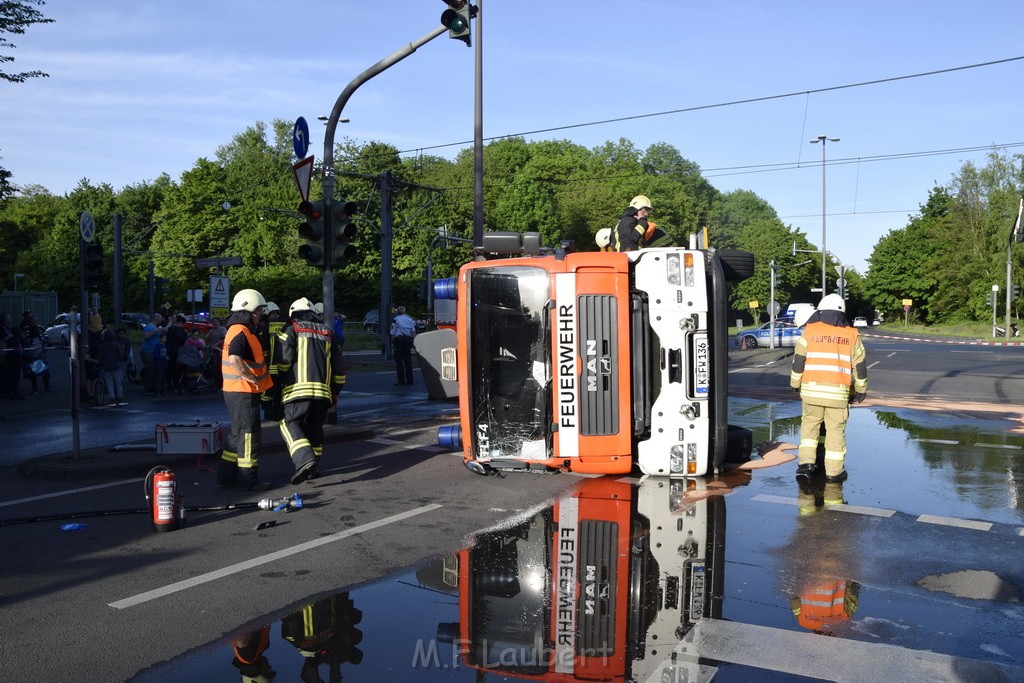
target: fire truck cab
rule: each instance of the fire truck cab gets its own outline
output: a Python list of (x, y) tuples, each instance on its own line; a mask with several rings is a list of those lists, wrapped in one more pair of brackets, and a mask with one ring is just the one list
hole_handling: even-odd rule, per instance
[(707, 681), (715, 671), (694, 652), (679, 654), (675, 648), (702, 618), (722, 618), (725, 555), (725, 493), (749, 481), (749, 472), (736, 471), (712, 482), (702, 479), (674, 480), (661, 477), (644, 477), (637, 485), (608, 477), (585, 479), (551, 505), (518, 522), (478, 534), (475, 545), (443, 559), (446, 582), (459, 593), (459, 622), (439, 624), (439, 641), (452, 644), (462, 661), (473, 668), (539, 681)]
[[(497, 470), (563, 470), (602, 474), (629, 473), (635, 464), (642, 473), (678, 477), (700, 476), (719, 471), (730, 448), (727, 402), (727, 282), (745, 279), (753, 273), (753, 256), (750, 252), (674, 247), (644, 249), (632, 252), (574, 252), (569, 248), (542, 251), (537, 234), (488, 233), (475, 261), (463, 265), (457, 278), (435, 282), (435, 297), (456, 300), (456, 345), (441, 352), (441, 375), (458, 381), (460, 424), (441, 429), (439, 442), (463, 450), (466, 467), (482, 475)], [(749, 450), (749, 435), (738, 440)]]

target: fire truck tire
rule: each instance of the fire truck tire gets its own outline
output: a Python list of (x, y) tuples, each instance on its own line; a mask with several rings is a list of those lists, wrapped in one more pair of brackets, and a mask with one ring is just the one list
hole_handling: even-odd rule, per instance
[(750, 456), (753, 448), (752, 441), (752, 432), (748, 429), (733, 425), (729, 425), (727, 440), (728, 443), (725, 462), (736, 464), (741, 464), (750, 460)]
[(740, 250), (721, 249), (717, 252), (723, 267), (728, 282), (739, 282), (754, 276), (754, 256), (751, 252)]

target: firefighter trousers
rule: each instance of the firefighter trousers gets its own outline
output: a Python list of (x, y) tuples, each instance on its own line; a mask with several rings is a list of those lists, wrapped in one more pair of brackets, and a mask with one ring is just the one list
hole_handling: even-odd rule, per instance
[(809, 404), (804, 400), (802, 410), (801, 435), (798, 456), (798, 464), (814, 464), (822, 426), (824, 425), (825, 472), (827, 476), (835, 476), (843, 472), (846, 452), (845, 430), (849, 415), (849, 406), (829, 407)]
[(297, 471), (311, 461), (319, 461), (323, 450), (324, 434), (323, 423), (328, 410), (332, 405), (330, 401), (322, 399), (293, 400), (283, 405), (284, 416), (280, 423), (280, 429), (290, 456)]
[(219, 465), (217, 480), (220, 485), (237, 485), (242, 488), (249, 488), (259, 483), (258, 470), (261, 435), (260, 394), (240, 392), (223, 392), (224, 397), (231, 425), (229, 435), (224, 447)]

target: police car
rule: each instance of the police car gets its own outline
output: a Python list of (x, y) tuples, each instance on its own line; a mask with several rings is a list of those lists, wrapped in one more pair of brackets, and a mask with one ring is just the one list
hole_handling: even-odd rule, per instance
[[(772, 338), (771, 323), (766, 323), (759, 327), (740, 331), (736, 336), (737, 343), (741, 348), (745, 345), (748, 350), (760, 347), (770, 347)], [(775, 347), (795, 347), (803, 329), (792, 322), (777, 319), (774, 324)]]

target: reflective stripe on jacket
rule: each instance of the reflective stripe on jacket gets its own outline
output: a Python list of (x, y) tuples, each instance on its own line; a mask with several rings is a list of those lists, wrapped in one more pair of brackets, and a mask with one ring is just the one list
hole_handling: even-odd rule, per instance
[(345, 382), (344, 364), (340, 343), (327, 325), (318, 321), (300, 318), (292, 321), (280, 335), (281, 360), (279, 368), (282, 385), (282, 399), (284, 403), (302, 400), (324, 399), (330, 401), (340, 392)]
[(851, 390), (856, 393), (866, 393), (867, 381), (865, 363), (866, 354), (857, 329), (852, 327), (839, 327), (816, 320), (807, 324), (795, 350), (790, 382), (791, 387), (800, 389), (802, 399), (816, 405), (840, 407), (848, 404)]
[[(226, 335), (222, 351), (222, 367), (223, 383), (222, 390), (226, 392), (249, 393), (260, 393), (273, 386), (263, 354), (262, 347), (258, 338), (246, 325), (240, 324), (230, 326)], [(256, 380), (256, 386), (245, 380), (237, 374), (235, 368), (228, 360), (232, 340), (239, 334), (243, 334), (248, 342), (253, 359), (243, 359), (243, 363)]]

